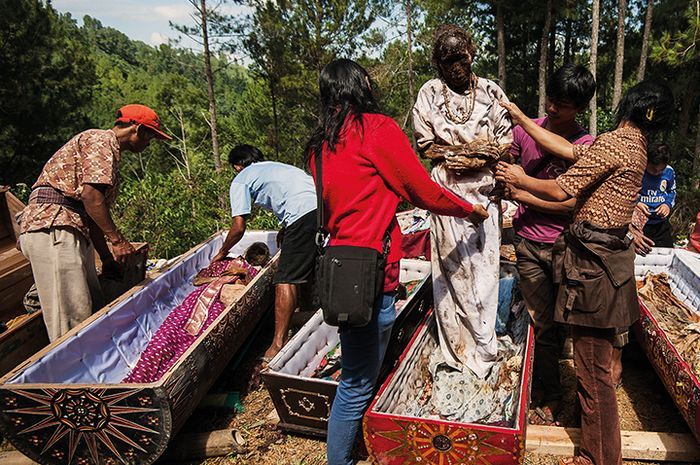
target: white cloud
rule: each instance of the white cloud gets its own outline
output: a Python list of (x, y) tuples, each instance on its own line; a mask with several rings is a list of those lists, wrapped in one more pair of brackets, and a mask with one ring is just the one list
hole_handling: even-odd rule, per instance
[(153, 32), (150, 34), (150, 38), (149, 42), (151, 45), (158, 46), (164, 43), (167, 43), (169, 39), (167, 36), (158, 32)]
[(170, 21), (181, 21), (189, 18), (190, 13), (193, 9), (192, 5), (186, 4), (188, 5), (183, 4), (181, 5), (165, 5), (157, 6), (153, 7), (153, 10), (157, 16)]

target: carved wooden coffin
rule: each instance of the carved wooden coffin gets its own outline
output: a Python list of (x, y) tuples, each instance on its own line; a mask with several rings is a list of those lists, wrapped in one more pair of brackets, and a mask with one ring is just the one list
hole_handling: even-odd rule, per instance
[[(0, 187), (0, 323), (7, 325), (7, 329), (0, 332), (0, 375), (4, 374), (50, 343), (48, 337), (40, 310), (31, 314), (26, 313), (23, 303), (23, 298), (34, 282), (31, 268), (29, 262), (15, 246), (19, 231), (14, 216), (24, 208), (24, 204), (9, 192), (8, 187)], [(136, 252), (128, 257), (123, 267), (123, 278), (119, 280), (100, 279), (105, 302), (110, 302), (124, 293), (144, 279), (148, 249), (148, 243), (133, 243)], [(98, 256), (96, 262), (97, 268), (102, 267)]]
[[(700, 383), (697, 376), (683, 358), (644, 301), (640, 298), (641, 318), (633, 327), (637, 340), (696, 438), (700, 442)], [(700, 312), (700, 254), (678, 249), (666, 249), (658, 248), (645, 257), (638, 256), (635, 263), (635, 271), (638, 278), (642, 278), (647, 273), (664, 273), (668, 275), (671, 292), (692, 311)]]
[[(336, 379), (325, 379), (314, 377), (314, 373), (327, 355), (339, 342), (337, 329), (324, 323), (320, 309), (297, 333), (275, 358), (269, 364), (267, 370), (262, 373), (263, 380), (270, 394), (280, 419), (279, 427), (290, 431), (325, 436), (327, 428), (327, 424), (338, 383)], [(406, 299), (397, 301), (397, 316), (379, 380), (384, 378), (412, 336), (428, 309), (432, 298), (432, 283), (430, 279), (430, 263), (422, 260), (404, 259), (401, 263), (400, 281), (413, 283), (410, 296)]]
[(523, 354), (518, 387), (512, 398), (513, 418), (508, 424), (491, 425), (478, 423), (457, 422), (408, 414), (400, 408), (401, 404), (422, 397), (429, 353), (439, 350), (435, 321), (430, 311), (400, 358), (396, 367), (383, 384), (364, 417), (363, 424), (364, 440), (372, 462), (381, 465), (396, 465), (409, 463), (465, 465), (478, 463), (485, 464), (522, 464), (524, 460), (526, 431), (534, 344), (534, 335), (531, 325), (525, 330)]
[[(157, 277), (134, 289), (0, 379), (0, 429), (16, 448), (35, 461), (45, 465), (94, 464), (149, 464), (155, 461), (259, 321), (272, 300), (271, 278), (277, 266), (277, 256), (249, 283), (240, 298), (227, 307), (158, 381), (147, 384), (125, 384), (121, 383), (167, 315), (193, 290), (192, 279), (199, 270), (207, 266), (224, 241), (221, 233), (216, 235), (188, 252)], [(242, 241), (230, 253), (238, 255), (253, 241), (266, 242), (272, 252), (276, 251), (274, 232), (248, 231)]]

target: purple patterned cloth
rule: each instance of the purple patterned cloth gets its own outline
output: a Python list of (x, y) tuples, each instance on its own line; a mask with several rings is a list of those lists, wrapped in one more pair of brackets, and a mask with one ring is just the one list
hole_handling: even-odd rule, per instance
[[(157, 331), (142, 354), (138, 362), (122, 382), (127, 383), (150, 383), (159, 380), (175, 363), (192, 344), (211, 324), (221, 313), (225, 308), (218, 298), (224, 284), (234, 282), (240, 278), (231, 277), (227, 280), (223, 279), (198, 287), (188, 295), (182, 303), (171, 311)], [(203, 277), (220, 277), (232, 264), (247, 270), (252, 278), (259, 272), (241, 258), (232, 260), (224, 260), (216, 262), (200, 272), (198, 276)], [(206, 319), (196, 335), (192, 335), (187, 329), (200, 296), (208, 307)]]

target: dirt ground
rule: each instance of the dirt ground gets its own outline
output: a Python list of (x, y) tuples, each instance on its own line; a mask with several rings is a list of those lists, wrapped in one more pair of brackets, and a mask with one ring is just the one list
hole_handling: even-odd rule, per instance
[[(246, 440), (246, 452), (240, 454), (194, 462), (179, 462), (193, 465), (218, 465), (241, 464), (272, 465), (325, 465), (325, 442), (316, 438), (287, 434), (277, 429), (270, 419), (270, 415), (274, 408), (266, 389), (261, 385), (257, 357), (263, 353), (273, 334), (270, 317), (241, 360), (232, 362), (210, 390), (211, 394), (238, 392), (241, 398), (243, 411), (222, 407), (201, 407), (195, 410), (183, 429), (182, 434), (222, 429), (238, 429)], [(638, 346), (632, 344), (625, 349), (623, 357), (624, 370), (622, 387), (618, 392), (618, 402), (622, 429), (628, 430), (690, 433), (688, 428)], [(564, 385), (566, 390), (565, 407), (560, 418), (564, 426), (575, 426), (574, 412), (575, 380), (572, 360), (562, 360), (561, 365)], [(557, 457), (527, 453), (524, 462), (529, 465), (548, 465), (557, 463)], [(654, 465), (654, 462), (640, 462), (628, 461), (624, 464)], [(8, 450), (12, 447), (5, 440), (0, 446), (0, 450)], [(160, 465), (173, 462), (159, 461)]]

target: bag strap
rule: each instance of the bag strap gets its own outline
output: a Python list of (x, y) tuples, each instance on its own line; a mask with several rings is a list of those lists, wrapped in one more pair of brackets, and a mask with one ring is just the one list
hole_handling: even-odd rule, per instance
[(317, 230), (315, 240), (319, 253), (322, 251), (323, 246), (327, 233), (327, 232), (324, 228), (324, 217), (323, 194), (323, 188), (322, 181), (323, 183), (322, 170), (322, 158), (321, 154), (315, 154), (314, 157), (315, 161), (316, 181), (315, 185), (316, 189), (317, 203)]
[[(323, 179), (322, 174), (322, 154), (314, 154), (316, 177), (317, 215), (317, 230), (315, 240), (319, 253), (322, 253), (323, 245), (328, 234), (328, 232), (324, 227), (323, 187), (322, 183)], [(389, 232), (390, 224), (384, 233), (382, 251), (382, 255), (385, 259), (388, 256), (391, 244), (391, 238)]]

